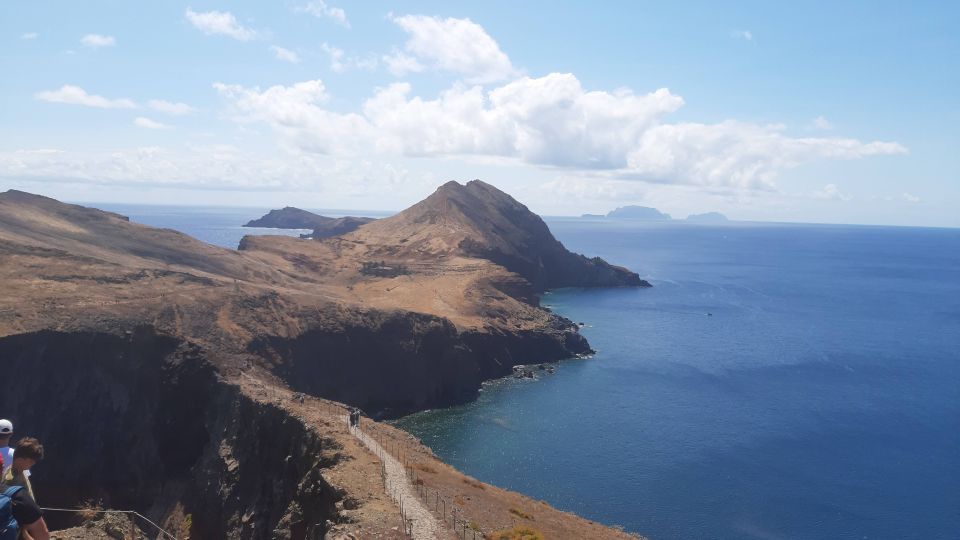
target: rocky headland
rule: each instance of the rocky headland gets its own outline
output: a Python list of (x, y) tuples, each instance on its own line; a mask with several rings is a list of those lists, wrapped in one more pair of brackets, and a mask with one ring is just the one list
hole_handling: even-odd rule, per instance
[[(236, 251), (211, 246), (177, 232), (134, 224), (122, 216), (16, 191), (0, 194), (0, 356), (10, 377), (0, 378), (0, 408), (46, 445), (48, 457), (33, 484), (47, 506), (71, 506), (90, 499), (111, 507), (134, 508), (172, 528), (187, 527), (191, 538), (310, 538), (350, 533), (358, 537), (397, 537), (398, 510), (384, 494), (375, 458), (354, 441), (342, 423), (337, 402), (362, 407), (370, 416), (388, 417), (474, 399), (481, 381), (510, 374), (514, 365), (557, 360), (591, 352), (574, 323), (538, 307), (537, 294), (548, 288), (570, 286), (649, 286), (632, 271), (566, 251), (535, 213), (490, 185), (476, 180), (463, 186), (452, 181), (415, 206), (342, 235), (314, 241), (275, 236), (247, 236)], [(621, 538), (623, 534), (468, 478), (440, 463), (410, 437), (381, 423), (375, 426), (386, 436), (402, 438), (466, 508), (472, 505), (482, 530), (495, 530), (516, 522), (515, 505), (535, 508), (539, 526), (548, 537)]]
[(306, 238), (320, 239), (343, 234), (350, 232), (365, 224), (375, 220), (376, 218), (348, 216), (336, 218), (321, 215), (294, 207), (283, 207), (285, 208), (271, 210), (265, 215), (257, 219), (249, 221), (243, 226), (248, 227), (294, 229), (312, 229), (312, 233), (302, 236)]

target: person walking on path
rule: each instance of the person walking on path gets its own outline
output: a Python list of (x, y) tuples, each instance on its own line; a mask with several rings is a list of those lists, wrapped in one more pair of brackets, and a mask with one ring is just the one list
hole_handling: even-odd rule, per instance
[(26, 437), (19, 440), (16, 445), (13, 455), (13, 460), (11, 465), (3, 475), (3, 481), (8, 486), (20, 486), (24, 488), (32, 499), (36, 502), (36, 497), (29, 479), (28, 470), (43, 459), (43, 447), (36, 438)]

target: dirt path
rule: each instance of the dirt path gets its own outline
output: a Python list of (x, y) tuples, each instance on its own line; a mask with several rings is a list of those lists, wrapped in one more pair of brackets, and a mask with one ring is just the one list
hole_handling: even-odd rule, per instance
[[(405, 472), (403, 465), (383, 449), (378, 443), (357, 427), (351, 427), (350, 431), (356, 437), (370, 450), (381, 459), (384, 466), (389, 495), (398, 505), (402, 504), (403, 511), (407, 519), (412, 521), (412, 536), (414, 540), (444, 540), (452, 536), (446, 529), (424, 505), (418, 498)], [(349, 424), (349, 416), (342, 416), (343, 421)]]

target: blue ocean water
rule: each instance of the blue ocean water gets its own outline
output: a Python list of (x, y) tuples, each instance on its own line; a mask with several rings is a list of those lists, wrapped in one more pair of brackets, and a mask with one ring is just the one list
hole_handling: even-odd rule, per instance
[(960, 539), (960, 230), (811, 225), (738, 224), (709, 226), (549, 219), (551, 230), (568, 248), (630, 267), (655, 284), (652, 289), (559, 290), (545, 295), (543, 303), (585, 326), (582, 331), (598, 352), (593, 359), (566, 361), (537, 381), (504, 380), (487, 384), (475, 404), (407, 416), (397, 424), (422, 438), (439, 456), (469, 474), (607, 524), (616, 524), (656, 539)]
[[(630, 267), (655, 284), (652, 289), (559, 290), (545, 295), (543, 303), (585, 326), (582, 330), (598, 353), (592, 359), (566, 361), (536, 381), (504, 380), (488, 383), (476, 403), (408, 416), (397, 423), (423, 439), (439, 456), (469, 474), (607, 524), (617, 524), (655, 539), (960, 539), (960, 230), (811, 225), (733, 224), (724, 226), (548, 219), (552, 231), (568, 248)], [(150, 225), (177, 229), (208, 242), (234, 248), (244, 234), (280, 232), (239, 227), (268, 209), (243, 209), (96, 205)]]
[[(180, 231), (208, 243), (236, 250), (243, 235), (281, 235), (297, 237), (301, 234), (313, 232), (308, 229), (292, 229), (254, 228), (243, 227), (244, 223), (262, 216), (268, 212), (269, 208), (152, 205), (136, 204), (84, 203), (84, 205), (121, 214), (136, 222), (156, 227), (168, 228)], [(340, 217), (348, 215), (376, 217), (383, 217), (389, 213), (377, 211), (349, 211), (334, 209), (307, 209), (316, 213), (330, 217)]]

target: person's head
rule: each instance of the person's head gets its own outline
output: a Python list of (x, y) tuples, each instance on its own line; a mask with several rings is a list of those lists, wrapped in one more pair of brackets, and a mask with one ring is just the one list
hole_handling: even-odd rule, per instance
[(43, 447), (36, 438), (26, 437), (19, 440), (14, 448), (13, 468), (20, 471), (32, 468), (35, 464), (43, 459)]
[(6, 419), (0, 419), (0, 446), (8, 446), (9, 441), (13, 434), (13, 425), (11, 421)]

